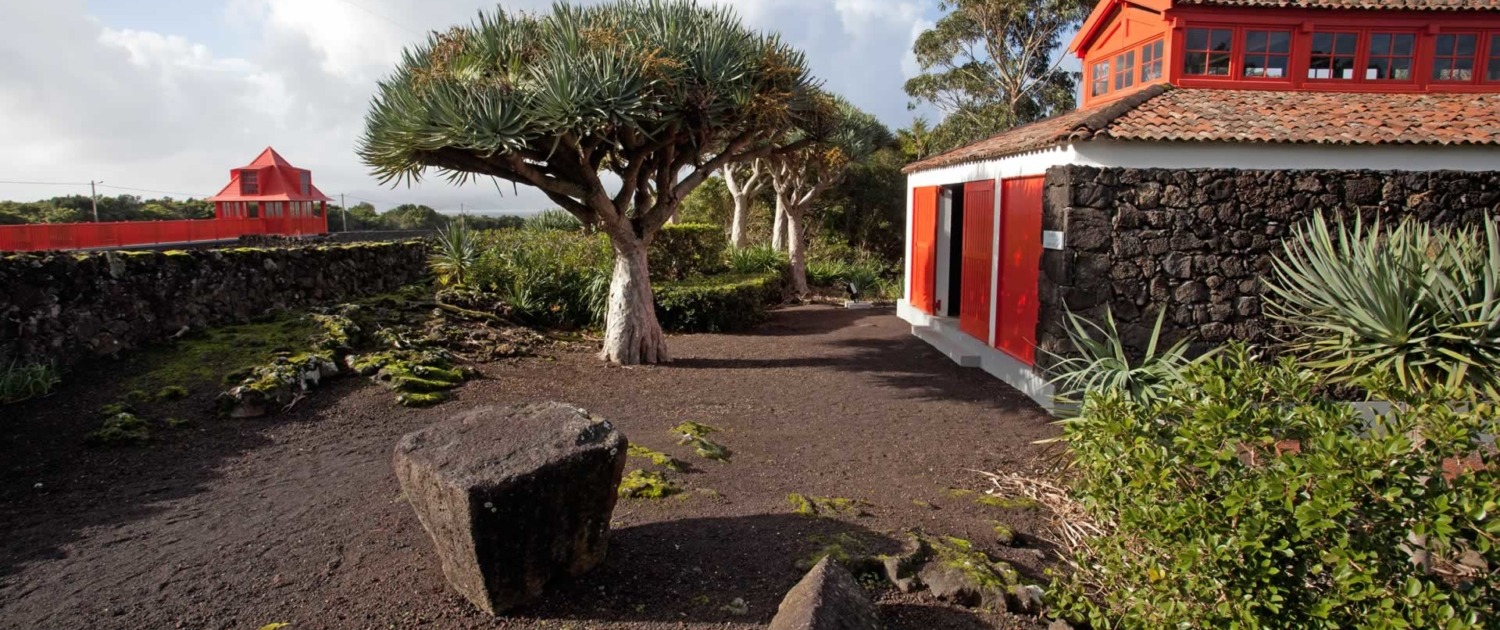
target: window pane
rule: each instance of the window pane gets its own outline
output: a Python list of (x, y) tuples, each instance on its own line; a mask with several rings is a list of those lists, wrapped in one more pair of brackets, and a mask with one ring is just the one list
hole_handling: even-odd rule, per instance
[(1213, 30), (1211, 33), (1210, 42), (1212, 49), (1218, 51), (1230, 51), (1232, 44), (1232, 31), (1228, 30)]
[(1457, 50), (1456, 54), (1462, 56), (1471, 56), (1477, 53), (1477, 36), (1471, 35), (1460, 35), (1456, 36), (1457, 40)]
[(1114, 70), (1115, 74), (1114, 83), (1114, 89), (1119, 90), (1133, 86), (1134, 82), (1135, 68), (1135, 51), (1129, 51), (1114, 58)]
[(1185, 55), (1185, 64), (1184, 73), (1190, 75), (1202, 75), (1207, 74), (1207, 63), (1208, 55), (1205, 53), (1189, 53)]
[(1227, 76), (1230, 71), (1230, 63), (1231, 59), (1229, 53), (1215, 53), (1210, 55), (1208, 62), (1208, 70), (1207, 74), (1217, 76)]
[(1265, 52), (1267, 46), (1268, 32), (1264, 31), (1247, 31), (1245, 40), (1246, 44), (1246, 51), (1250, 53)]
[(1335, 46), (1335, 52), (1341, 55), (1354, 55), (1357, 49), (1357, 35), (1350, 33), (1342, 33), (1336, 35)]
[(1416, 39), (1415, 35), (1409, 34), (1398, 34), (1393, 37), (1393, 54), (1401, 56), (1412, 56), (1415, 51), (1415, 43)]
[(1108, 62), (1102, 62), (1092, 65), (1091, 92), (1091, 96), (1099, 96), (1107, 93), (1109, 85), (1109, 66)]
[(1391, 36), (1387, 34), (1376, 34), (1371, 37), (1370, 55), (1387, 56), (1391, 54)]
[(1208, 47), (1209, 29), (1194, 28), (1187, 31), (1186, 46), (1186, 50), (1206, 50)]
[(1489, 43), (1489, 53), (1486, 76), (1488, 81), (1500, 81), (1500, 34), (1491, 36)]
[(1314, 33), (1308, 73), (1308, 79), (1351, 80), (1355, 78), (1354, 73), (1355, 58), (1353, 54), (1357, 43), (1357, 35), (1350, 33)]

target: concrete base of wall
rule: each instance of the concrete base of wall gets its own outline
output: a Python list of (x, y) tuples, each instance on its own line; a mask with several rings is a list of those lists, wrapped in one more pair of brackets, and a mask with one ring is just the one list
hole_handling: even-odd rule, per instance
[(1056, 405), (1054, 388), (1042, 374), (1006, 353), (961, 331), (957, 318), (933, 316), (919, 310), (903, 299), (897, 302), (897, 316), (911, 324), (913, 334), (934, 347), (962, 367), (978, 368), (999, 379), (1028, 396), (1049, 412), (1053, 411)]

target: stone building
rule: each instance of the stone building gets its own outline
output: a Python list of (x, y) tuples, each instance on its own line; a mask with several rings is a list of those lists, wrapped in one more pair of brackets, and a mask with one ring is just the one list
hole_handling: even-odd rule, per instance
[(1414, 214), (1437, 222), (1475, 224), (1500, 212), (1500, 0), (1102, 0), (1070, 45), (1084, 65), (1083, 107), (908, 166), (907, 293), (898, 310), (917, 334), (962, 365), (982, 368), (1049, 406), (1054, 395), (1046, 372), (1052, 353), (1066, 351), (1065, 317), (1068, 310), (1096, 317), (1111, 309), (1129, 346), (1140, 348), (1162, 308), (1167, 311), (1166, 335), (1210, 346), (1232, 338), (1268, 341), (1269, 325), (1260, 312), (1261, 283), (1284, 236), (1313, 213)]

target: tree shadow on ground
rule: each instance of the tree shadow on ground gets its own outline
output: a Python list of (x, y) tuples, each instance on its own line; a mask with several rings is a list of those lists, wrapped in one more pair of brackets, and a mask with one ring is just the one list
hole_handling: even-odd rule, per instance
[[(335, 381), (286, 412), (255, 420), (220, 420), (212, 397), (196, 396), (180, 402), (142, 407), (142, 415), (151, 419), (152, 440), (140, 445), (88, 445), (87, 435), (101, 426), (100, 406), (123, 399), (124, 381), (117, 374), (130, 369), (131, 362), (103, 361), (77, 369), (63, 386), (50, 397), (6, 407), (0, 429), (0, 532), (0, 586), (27, 563), (66, 557), (67, 546), (83, 538), (86, 530), (119, 526), (154, 516), (176, 501), (204, 492), (222, 475), (219, 469), (223, 461), (271, 444), (264, 432), (282, 424), (315, 421), (324, 410), (364, 382), (354, 377)], [(166, 417), (190, 417), (191, 424), (175, 429), (164, 426)]]
[(1028, 397), (982, 370), (959, 366), (930, 345), (913, 335), (890, 338), (883, 336), (861, 336), (859, 326), (907, 326), (896, 318), (892, 309), (852, 310), (813, 307), (781, 310), (773, 313), (771, 321), (756, 330), (739, 335), (745, 337), (805, 335), (809, 337), (807, 352), (799, 356), (763, 357), (681, 357), (668, 364), (668, 369), (762, 369), (795, 368), (828, 369), (865, 375), (875, 380), (878, 385), (904, 391), (913, 399), (925, 401), (959, 401), (983, 405), (1000, 411), (1046, 413)]
[[(899, 552), (900, 544), (894, 539), (849, 522), (787, 514), (771, 514), (738, 517), (683, 519), (630, 527), (612, 531), (609, 555), (604, 564), (588, 574), (559, 587), (538, 602), (513, 612), (519, 618), (630, 621), (737, 623), (769, 623), (783, 596), (830, 547), (849, 554), (868, 555)], [(736, 614), (731, 603), (742, 599), (749, 612)]]

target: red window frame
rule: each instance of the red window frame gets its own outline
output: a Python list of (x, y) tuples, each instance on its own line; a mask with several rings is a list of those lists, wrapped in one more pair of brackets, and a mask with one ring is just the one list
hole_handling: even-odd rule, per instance
[(258, 177), (258, 173), (254, 171), (242, 171), (240, 176), (241, 190), (241, 195), (254, 195), (259, 194)]
[(1134, 87), (1137, 49), (1130, 49), (1116, 55), (1113, 59), (1112, 83), (1114, 91), (1121, 91)]
[[(1356, 30), (1327, 30), (1312, 32), (1309, 37), (1309, 47), (1307, 59), (1307, 82), (1325, 82), (1329, 83), (1356, 82), (1360, 80), (1358, 69), (1362, 65), (1360, 51), (1363, 42), (1362, 33)], [(1326, 60), (1324, 64), (1314, 63), (1318, 55), (1318, 38), (1325, 36), (1333, 38), (1328, 42), (1331, 48), (1322, 58)], [(1345, 78), (1335, 75), (1340, 70), (1337, 60), (1349, 58), (1349, 77)], [(1353, 48), (1347, 52), (1341, 52), (1340, 48), (1345, 38), (1352, 42)], [(1314, 77), (1313, 72), (1327, 70), (1330, 76), (1322, 77)]]
[[(1195, 26), (1184, 29), (1184, 47), (1182, 72), (1184, 76), (1199, 78), (1234, 78), (1235, 29), (1229, 27)], [(1224, 57), (1225, 65), (1224, 73), (1220, 74), (1211, 73), (1216, 57)], [(1220, 35), (1227, 35), (1228, 48), (1221, 50), (1214, 49), (1215, 41), (1220, 41)], [(1194, 41), (1194, 31), (1206, 31), (1201, 48)], [(1197, 56), (1202, 58), (1202, 72), (1193, 72), (1193, 62)]]
[[(1237, 69), (1232, 69), (1232, 75), (1244, 80), (1262, 81), (1266, 80), (1281, 81), (1290, 81), (1293, 72), (1296, 46), (1296, 34), (1290, 28), (1260, 27), (1244, 27), (1237, 39), (1242, 43), (1235, 48), (1237, 53), (1233, 58), (1239, 61)], [(1275, 35), (1285, 35), (1285, 51), (1274, 51), (1271, 47)], [(1270, 76), (1271, 61), (1278, 58), (1282, 60), (1282, 76)], [(1266, 73), (1257, 77), (1249, 74), (1251, 60), (1259, 61), (1259, 67)], [(1260, 50), (1252, 50), (1252, 41), (1258, 35), (1265, 37)]]
[[(1418, 50), (1423, 40), (1418, 33), (1409, 31), (1373, 30), (1363, 34), (1364, 40), (1359, 48), (1363, 53), (1356, 67), (1363, 69), (1363, 74), (1356, 74), (1356, 80), (1370, 82), (1389, 82), (1410, 83), (1416, 81)], [(1377, 69), (1371, 65), (1378, 59), (1385, 62), (1384, 68), (1390, 76), (1383, 78), (1369, 76), (1371, 70)], [(1404, 78), (1397, 77), (1397, 65), (1399, 60), (1405, 60), (1406, 74)], [(1399, 38), (1410, 37), (1410, 43), (1405, 54), (1398, 45)], [(1377, 38), (1388, 37), (1384, 52), (1376, 51)]]
[[(1477, 32), (1447, 32), (1431, 36), (1433, 44), (1433, 53), (1428, 80), (1435, 83), (1448, 84), (1473, 83), (1479, 76), (1481, 46), (1483, 42), (1482, 35)], [(1473, 38), (1469, 54), (1460, 53), (1462, 38)], [(1462, 70), (1461, 65), (1467, 61), (1469, 76), (1462, 78), (1454, 78), (1455, 74)], [(1452, 38), (1445, 51), (1444, 38)], [(1448, 76), (1442, 76), (1446, 72)]]
[(1110, 65), (1112, 61), (1107, 59), (1092, 64), (1091, 69), (1090, 97), (1095, 98), (1106, 95), (1110, 92), (1111, 78)]
[(1476, 74), (1487, 83), (1500, 83), (1500, 32), (1490, 32), (1488, 36), (1488, 47), (1485, 66), (1483, 70), (1476, 69)]
[(1159, 38), (1152, 41), (1147, 42), (1141, 46), (1139, 83), (1143, 84), (1162, 79), (1164, 75), (1164, 64), (1165, 40)]

